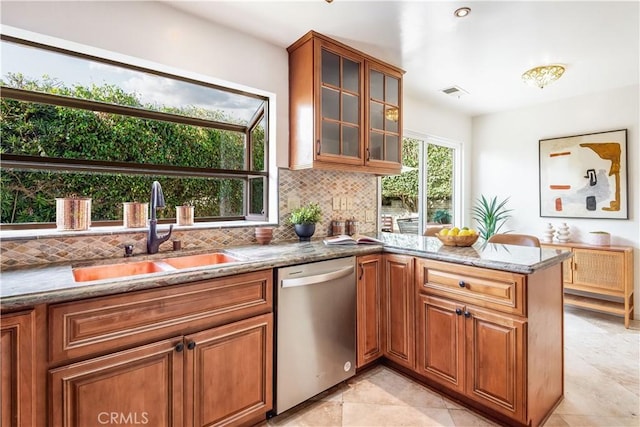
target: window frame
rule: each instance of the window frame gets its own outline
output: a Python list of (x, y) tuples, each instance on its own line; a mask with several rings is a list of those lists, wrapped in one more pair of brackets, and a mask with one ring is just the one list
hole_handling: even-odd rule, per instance
[[(278, 203), (269, 199), (269, 194), (277, 194), (277, 168), (275, 164), (275, 126), (270, 125), (275, 119), (275, 94), (152, 62), (145, 60), (5, 26), (1, 26), (0, 39), (96, 61), (181, 81), (252, 97), (263, 101), (262, 105), (245, 126), (121, 105), (7, 87), (2, 86), (2, 97), (25, 102), (31, 102), (125, 115), (138, 118), (156, 120), (243, 133), (245, 140), (244, 170), (221, 169), (120, 162), (72, 159), (6, 154), (2, 155), (2, 168), (12, 168), (27, 170), (70, 172), (123, 173), (134, 175), (160, 175), (169, 177), (218, 178), (242, 179), (244, 183), (243, 206), (243, 216), (195, 218), (198, 224), (216, 227), (233, 222), (237, 225), (252, 225), (248, 223), (272, 223), (274, 218), (278, 218)], [(264, 170), (253, 170), (253, 149), (252, 132), (264, 119)], [(263, 213), (250, 212), (251, 179), (263, 178)], [(27, 230), (47, 228), (55, 228), (55, 223), (42, 223), (3, 224), (3, 229), (16, 230)], [(92, 221), (92, 231), (98, 231), (93, 226), (122, 226), (122, 221), (116, 220)], [(168, 219), (161, 222), (173, 222)]]

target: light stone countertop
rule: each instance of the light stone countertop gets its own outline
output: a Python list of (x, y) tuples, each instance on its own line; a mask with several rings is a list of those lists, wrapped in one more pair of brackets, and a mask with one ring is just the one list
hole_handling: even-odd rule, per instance
[[(371, 254), (381, 252), (403, 254), (443, 261), (492, 269), (528, 274), (563, 261), (571, 256), (571, 252), (552, 249), (543, 249), (519, 246), (475, 243), (472, 247), (462, 248), (443, 246), (437, 238), (389, 233), (382, 233), (377, 236), (385, 245), (341, 245), (327, 246), (320, 240), (304, 243), (289, 243), (221, 248), (180, 253), (166, 252), (153, 256), (140, 256), (87, 263), (72, 263), (64, 265), (47, 265), (37, 268), (3, 271), (0, 278), (0, 310), (12, 310), (33, 306), (37, 304), (58, 302), (186, 283), (249, 272), (348, 256)], [(79, 266), (122, 263), (212, 252), (223, 252), (236, 257), (240, 261), (204, 267), (198, 267), (86, 282), (74, 282), (72, 268)]]

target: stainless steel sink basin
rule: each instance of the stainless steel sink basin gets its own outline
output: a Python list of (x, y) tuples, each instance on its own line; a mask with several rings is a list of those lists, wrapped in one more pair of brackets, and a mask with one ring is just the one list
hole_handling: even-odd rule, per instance
[(82, 267), (73, 269), (73, 275), (76, 282), (80, 282), (100, 280), (111, 278), (117, 278), (145, 274), (166, 271), (166, 269), (152, 261), (141, 261), (139, 262), (114, 264), (97, 266)]
[(217, 253), (212, 253), (179, 257), (164, 259), (161, 261), (175, 268), (180, 269), (214, 265), (239, 261), (238, 259), (227, 254), (216, 252)]

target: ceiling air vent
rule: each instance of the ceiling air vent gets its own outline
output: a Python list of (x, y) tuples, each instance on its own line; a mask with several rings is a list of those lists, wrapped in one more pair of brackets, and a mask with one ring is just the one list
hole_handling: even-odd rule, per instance
[(457, 86), (452, 86), (441, 90), (441, 92), (447, 95), (459, 98), (464, 95), (468, 94), (468, 92), (461, 88)]

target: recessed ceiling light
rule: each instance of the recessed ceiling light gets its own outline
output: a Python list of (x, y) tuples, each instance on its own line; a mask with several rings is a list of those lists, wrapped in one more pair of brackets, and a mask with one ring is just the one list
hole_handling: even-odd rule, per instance
[(454, 16), (460, 18), (468, 16), (470, 14), (471, 10), (469, 7), (463, 7), (456, 9), (454, 12)]

